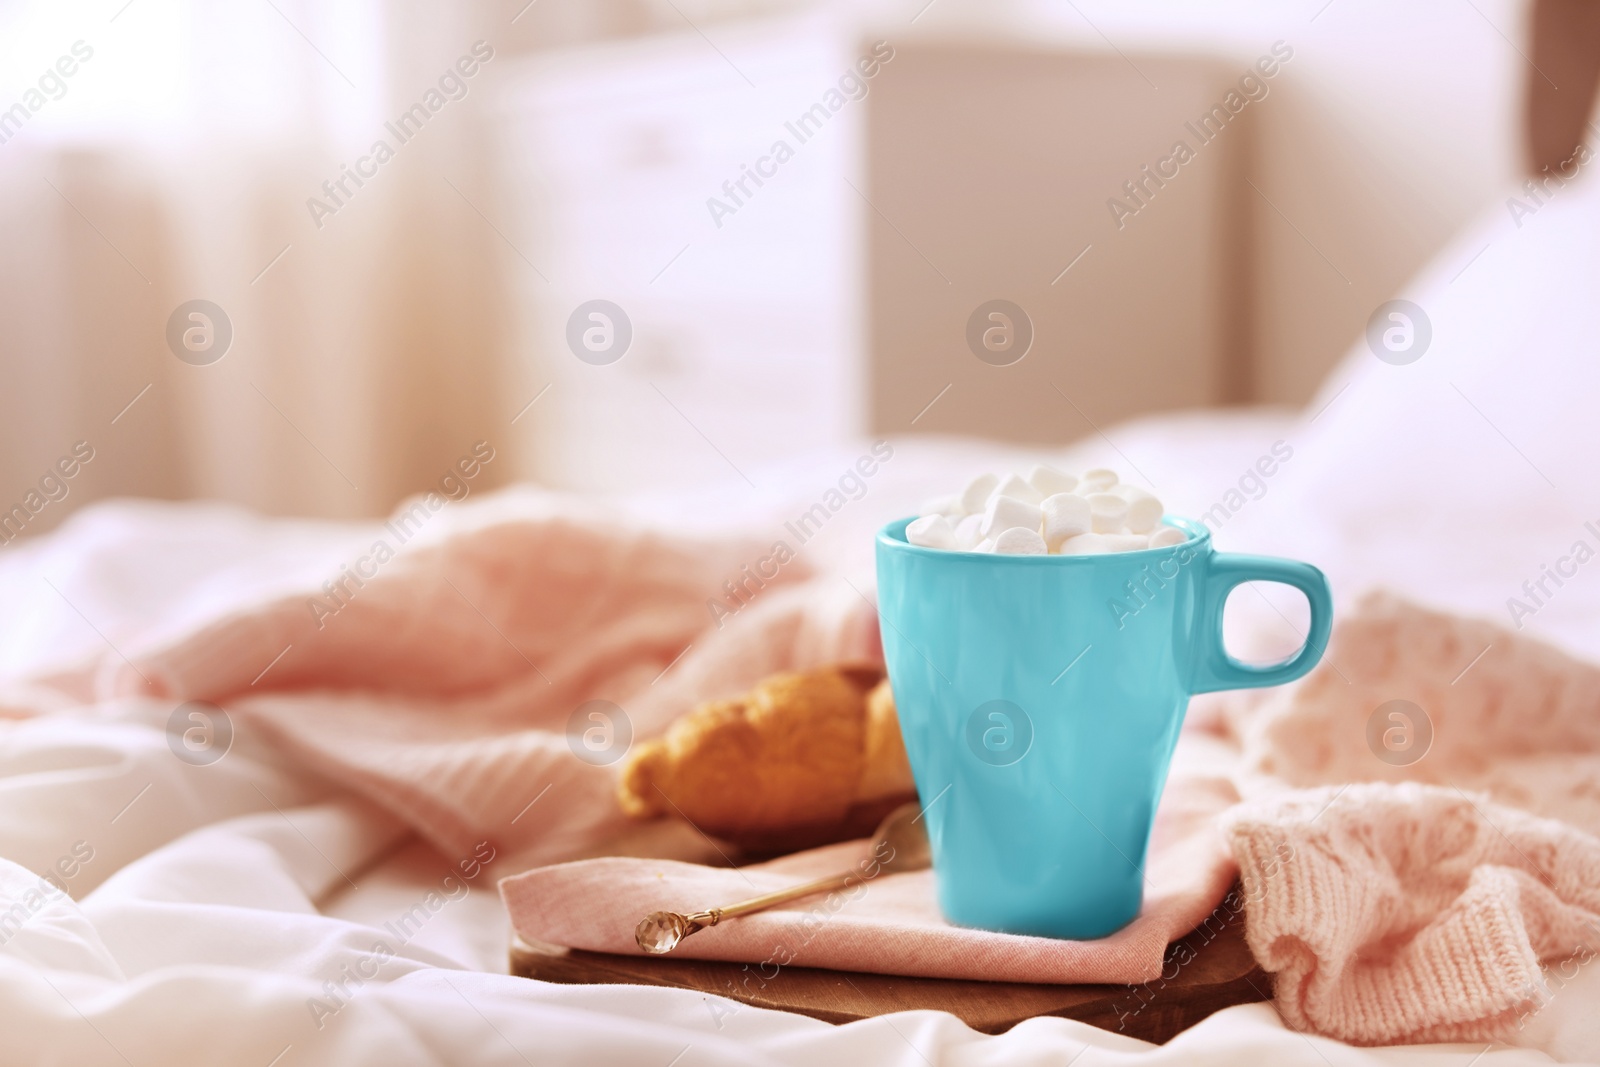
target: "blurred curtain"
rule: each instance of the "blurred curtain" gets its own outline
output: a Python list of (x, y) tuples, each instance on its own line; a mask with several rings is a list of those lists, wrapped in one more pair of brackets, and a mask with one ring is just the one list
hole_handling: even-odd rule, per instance
[[(477, 488), (516, 474), (508, 421), (521, 403), (502, 386), (512, 373), (501, 265), (510, 253), (496, 229), (487, 103), (506, 57), (495, 51), (495, 21), (478, 24), (478, 6), (301, 0), (117, 0), (101, 4), (0, 8), (0, 510), (19, 502), (77, 441), (89, 441), (95, 456), (70, 482), (68, 499), (42, 509), (28, 531), (45, 530), (83, 500), (107, 494), (221, 498), (269, 512), (349, 517), (382, 513), (404, 494), (433, 485), (476, 440), (490, 440), (505, 461), (486, 467)], [(200, 298), (223, 308), (233, 332), (227, 354), (210, 364), (184, 362), (168, 347), (168, 320), (179, 305)], [(338, 202), (323, 187), (369, 156), (380, 139), (394, 152), (360, 186), (347, 177)], [(415, 105), (425, 108), (404, 143), (387, 125)], [(318, 218), (307, 205), (312, 197), (339, 208)]]

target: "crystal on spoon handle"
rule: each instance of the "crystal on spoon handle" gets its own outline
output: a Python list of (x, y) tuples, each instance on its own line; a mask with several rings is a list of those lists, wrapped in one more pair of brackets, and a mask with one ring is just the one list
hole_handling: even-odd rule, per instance
[(687, 917), (673, 912), (657, 911), (646, 916), (636, 925), (635, 940), (639, 948), (648, 954), (663, 955), (673, 950), (682, 940), (700, 928), (698, 924), (691, 924)]

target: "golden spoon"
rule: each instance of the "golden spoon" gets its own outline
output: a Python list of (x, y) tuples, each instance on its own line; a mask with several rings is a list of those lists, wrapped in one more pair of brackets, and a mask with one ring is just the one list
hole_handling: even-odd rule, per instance
[[(636, 927), (635, 936), (639, 948), (648, 954), (661, 955), (669, 953), (686, 937), (726, 919), (741, 916), (813, 895), (858, 884), (868, 877), (858, 870), (852, 870), (717, 908), (685, 914), (665, 911), (653, 912), (642, 919)], [(892, 811), (877, 828), (871, 853), (879, 865), (878, 874), (919, 870), (928, 867), (931, 861), (925, 826), (920, 820), (920, 809), (914, 801)]]

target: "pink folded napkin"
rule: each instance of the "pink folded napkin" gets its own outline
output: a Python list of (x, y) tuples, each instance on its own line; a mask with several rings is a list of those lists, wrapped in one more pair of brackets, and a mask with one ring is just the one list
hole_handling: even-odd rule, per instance
[[(953, 926), (943, 919), (936, 904), (932, 871), (877, 875), (850, 889), (720, 923), (685, 939), (673, 956), (750, 963), (750, 981), (770, 979), (778, 967), (790, 965), (923, 977), (1045, 983), (1138, 983), (1158, 977), (1167, 945), (1196, 927), (1224, 896), (1236, 870), (1213, 829), (1215, 816), (1237, 798), (1231, 787), (1217, 778), (1185, 776), (1170, 782), (1152, 843), (1144, 908), (1133, 923), (1107, 938), (1087, 942), (1005, 934)], [(871, 855), (870, 843), (858, 841), (829, 846), (736, 870), (673, 861), (610, 857), (545, 866), (500, 882), (515, 930), (524, 940), (610, 953), (641, 954), (634, 941), (635, 924), (652, 910), (690, 912), (730, 903), (833, 873), (853, 870)]]

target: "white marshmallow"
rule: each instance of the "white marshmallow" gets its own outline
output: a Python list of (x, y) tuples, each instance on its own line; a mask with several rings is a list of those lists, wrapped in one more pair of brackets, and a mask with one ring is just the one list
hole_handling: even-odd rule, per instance
[(1064, 473), (1048, 465), (1040, 464), (1034, 466), (1028, 474), (1027, 481), (1045, 498), (1058, 494), (1071, 492), (1078, 486), (1078, 477)]
[(954, 528), (955, 546), (958, 550), (972, 550), (982, 540), (981, 527), (983, 517), (980, 513), (966, 516), (959, 521)]
[(1154, 530), (1164, 513), (1164, 508), (1160, 500), (1150, 493), (1135, 486), (1120, 484), (1111, 491), (1128, 503), (1128, 512), (1125, 521), (1129, 530), (1135, 533), (1147, 534)]
[(1092, 523), (1089, 503), (1086, 499), (1069, 492), (1055, 494), (1047, 498), (1042, 505), (1044, 539), (1052, 551), (1057, 550), (1064, 540), (1090, 531)]
[(1020, 527), (1015, 527), (1002, 531), (993, 541), (992, 553), (999, 554), (1033, 555), (1046, 554), (1048, 550), (1045, 542), (1036, 530)]
[(1139, 550), (1147, 547), (1147, 538), (1141, 535), (1107, 534), (1089, 532), (1070, 538), (1063, 542), (1059, 550), (1060, 556), (1113, 553)]
[(1092, 520), (1092, 532), (1106, 534), (1115, 534), (1123, 531), (1129, 512), (1128, 502), (1122, 497), (1113, 493), (1102, 492), (1089, 495), (1087, 499)]
[(957, 545), (954, 529), (944, 515), (939, 514), (921, 516), (907, 525), (905, 533), (908, 543), (922, 547), (944, 549), (955, 549)]
[(1188, 540), (1187, 535), (1176, 527), (1168, 526), (1163, 526), (1149, 535), (1148, 544), (1150, 548), (1161, 548), (1180, 544)]
[(1036, 505), (1042, 502), (1044, 496), (1028, 482), (1012, 472), (991, 492), (990, 500), (997, 495), (1009, 496), (1022, 501)]
[(1118, 484), (1119, 479), (1117, 473), (1109, 469), (1100, 468), (1086, 471), (1082, 477), (1076, 491), (1084, 495), (1088, 495), (1094, 492), (1103, 492)]
[(960, 494), (935, 497), (925, 502), (921, 516), (906, 525), (906, 541), (919, 547), (988, 553), (1077, 555), (1122, 552), (1179, 545), (1190, 539), (1183, 529), (1162, 525), (1164, 508), (1160, 500), (1146, 489), (1121, 483), (1113, 470), (1102, 468), (1087, 470), (1080, 479), (1046, 464), (1034, 464), (1025, 478), (1013, 472), (1002, 477), (989, 472), (972, 479)]
[(995, 495), (990, 498), (979, 531), (986, 538), (993, 538), (1003, 531), (1016, 526), (1037, 531), (1042, 527), (1043, 513), (1039, 506), (1009, 496)]
[(986, 503), (994, 489), (999, 483), (998, 477), (990, 472), (978, 476), (968, 483), (960, 495), (959, 502), (964, 513), (969, 514), (980, 513), (984, 510)]

